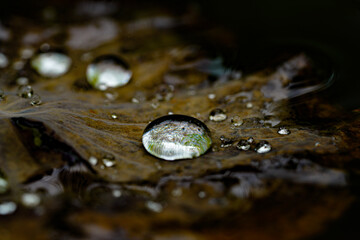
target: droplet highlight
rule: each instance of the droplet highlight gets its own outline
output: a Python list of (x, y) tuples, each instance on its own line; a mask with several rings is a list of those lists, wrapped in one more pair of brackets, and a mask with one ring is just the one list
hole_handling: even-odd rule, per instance
[(271, 151), (271, 146), (269, 142), (265, 141), (261, 141), (256, 145), (255, 150), (258, 153), (266, 153), (270, 151)]
[(289, 135), (291, 133), (290, 130), (285, 127), (280, 127), (278, 131), (277, 132), (278, 134), (283, 135)]
[(53, 52), (48, 52), (44, 53), (41, 53), (37, 55), (31, 60), (31, 64), (32, 68), (36, 70), (41, 76), (49, 78), (56, 78), (61, 76), (68, 72), (70, 68), (72, 62), (70, 58), (64, 54), (63, 53)]

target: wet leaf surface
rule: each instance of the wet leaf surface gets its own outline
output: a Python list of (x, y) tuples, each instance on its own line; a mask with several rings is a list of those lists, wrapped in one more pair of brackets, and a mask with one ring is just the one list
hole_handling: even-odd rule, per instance
[[(211, 50), (194, 44), (212, 36), (214, 42), (234, 44), (232, 35), (223, 29), (208, 27), (198, 33), (200, 20), (188, 14), (178, 17), (163, 15), (128, 20), (100, 17), (90, 21), (52, 26), (36, 26), (30, 21), (23, 25), (22, 41), (4, 42), (10, 61), (24, 61), (24, 68), (17, 70), (11, 66), (0, 70), (1, 86), (5, 93), (0, 103), (0, 176), (9, 182), (9, 190), (0, 196), (0, 203), (10, 199), (18, 204), (14, 215), (1, 216), (0, 236), (4, 239), (27, 239), (30, 233), (40, 239), (240, 239), (301, 239), (321, 233), (331, 221), (338, 220), (357, 198), (349, 187), (349, 175), (359, 173), (359, 118), (357, 112), (349, 113), (327, 102), (316, 92), (328, 86), (332, 72), (320, 76), (314, 59), (305, 52), (295, 53), (273, 67), (264, 66), (264, 70), (244, 75), (237, 69), (225, 66), (220, 55), (215, 57)], [(211, 131), (213, 144), (209, 151), (198, 158), (173, 162), (164, 161), (147, 153), (141, 142), (143, 132), (148, 123), (170, 113), (188, 115), (203, 121)], [(105, 91), (93, 89), (86, 81), (86, 68), (95, 58), (108, 54), (118, 55), (128, 63), (133, 74), (129, 83), (122, 87)], [(73, 63), (68, 73), (55, 79), (42, 78), (30, 67), (28, 58), (22, 60), (15, 52), (25, 47), (44, 48), (45, 41), (52, 48), (61, 47)], [(15, 79), (26, 76), (35, 93), (41, 97), (41, 104), (31, 105), (31, 99), (19, 97)], [(35, 192), (41, 196), (41, 204), (34, 208), (27, 208), (21, 197), (24, 192)], [(263, 140), (270, 143), (272, 151), (262, 154), (255, 151), (255, 145)], [(214, 109), (222, 109), (227, 119), (213, 122), (209, 117)], [(9, 29), (18, 34), (16, 28), (24, 19), (12, 16), (7, 22)], [(242, 151), (236, 147), (237, 142), (253, 137), (250, 150)], [(285, 126), (291, 133), (287, 135), (279, 135), (279, 126)], [(232, 122), (235, 117), (240, 123), (235, 126)], [(93, 39), (86, 44), (81, 44), (85, 39)], [(227, 139), (227, 144), (222, 146), (222, 139)], [(184, 32), (193, 37), (183, 38)]]

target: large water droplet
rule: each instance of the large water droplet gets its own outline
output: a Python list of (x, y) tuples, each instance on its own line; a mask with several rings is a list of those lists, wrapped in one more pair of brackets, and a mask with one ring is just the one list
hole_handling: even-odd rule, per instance
[(265, 141), (261, 141), (256, 145), (255, 150), (256, 152), (261, 153), (266, 153), (270, 151), (271, 149), (271, 144), (270, 146), (269, 142)]
[(192, 117), (181, 115), (168, 115), (157, 119), (150, 123), (145, 130), (142, 139), (143, 144), (146, 150), (151, 154), (162, 159), (171, 161), (174, 160), (185, 159), (197, 157), (205, 153), (210, 147), (212, 143), (209, 130), (204, 123)]
[(8, 58), (2, 53), (0, 53), (0, 68), (4, 68), (8, 66), (9, 62), (8, 63)]
[(110, 88), (114, 88), (126, 85), (130, 80), (132, 76), (132, 71), (129, 70), (128, 64), (119, 58), (113, 55), (106, 55), (97, 58), (87, 67), (87, 71), (86, 73), (87, 77), (87, 81), (95, 88), (99, 90), (104, 91)]
[(283, 135), (289, 135), (291, 133), (290, 130), (285, 127), (280, 127), (278, 131), (278, 134)]
[(209, 119), (212, 121), (217, 121), (215, 122), (224, 121), (227, 117), (227, 116), (223, 110), (221, 109), (215, 109), (210, 112)]
[(51, 78), (56, 78), (61, 76), (68, 72), (72, 62), (70, 58), (64, 54), (56, 52), (47, 52), (45, 53), (41, 53), (37, 55), (32, 59), (31, 64), (31, 65), (41, 76)]

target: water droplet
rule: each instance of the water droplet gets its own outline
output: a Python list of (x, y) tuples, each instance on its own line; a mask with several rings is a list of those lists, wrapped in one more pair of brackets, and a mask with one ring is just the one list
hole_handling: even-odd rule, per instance
[(160, 213), (163, 209), (163, 206), (159, 203), (151, 201), (149, 201), (146, 203), (146, 207), (150, 210), (154, 212)]
[(112, 114), (111, 117), (113, 119), (117, 119), (118, 118), (116, 114)]
[(37, 94), (35, 94), (37, 93), (33, 94), (30, 100), (30, 105), (35, 106), (41, 105), (42, 103), (41, 97)]
[(232, 146), (233, 140), (230, 139), (223, 136), (220, 137), (221, 143), (221, 147), (224, 148)]
[(31, 61), (31, 65), (41, 76), (51, 78), (56, 78), (61, 76), (68, 72), (72, 62), (70, 58), (64, 54), (56, 52), (48, 52), (44, 53), (41, 53), (34, 57)]
[(180, 197), (181, 196), (183, 192), (181, 188), (177, 188), (173, 189), (171, 193), (172, 193), (172, 196), (176, 197)]
[(41, 199), (39, 195), (34, 193), (24, 193), (21, 198), (21, 201), (24, 206), (29, 207), (35, 207), (39, 205), (41, 201)]
[(98, 162), (98, 159), (96, 157), (92, 156), (88, 159), (88, 161), (92, 166), (96, 166)]
[(249, 137), (247, 141), (248, 141), (250, 144), (254, 142), (254, 138), (253, 137)]
[(127, 84), (130, 80), (132, 76), (132, 72), (129, 69), (129, 65), (119, 58), (113, 55), (104, 55), (106, 56), (101, 56), (95, 59), (87, 68), (86, 74), (87, 76), (87, 81), (95, 88), (102, 91), (106, 90), (109, 88), (114, 88), (123, 86)]
[(18, 88), (18, 96), (22, 97), (23, 98), (30, 98), (32, 97), (34, 92), (31, 86), (29, 85), (23, 85)]
[(115, 166), (115, 157), (111, 155), (106, 155), (102, 160), (103, 163), (105, 167), (111, 167)]
[(171, 161), (174, 160), (185, 159), (197, 157), (205, 153), (210, 147), (212, 143), (209, 130), (204, 123), (193, 117), (182, 115), (167, 115), (151, 122), (144, 131), (142, 139), (143, 144), (146, 150), (151, 154), (162, 159)]
[(34, 53), (34, 49), (32, 48), (23, 48), (20, 52), (21, 58), (24, 59), (28, 59), (32, 57)]
[(234, 116), (231, 120), (231, 124), (232, 122), (233, 126), (238, 127), (242, 125), (243, 123), (243, 118), (242, 120), (239, 116)]
[(0, 178), (0, 194), (5, 193), (8, 189), (8, 185), (9, 187), (7, 180), (1, 177)]
[(278, 134), (283, 135), (289, 135), (291, 133), (290, 130), (285, 127), (280, 127), (278, 131)]
[(7, 57), (2, 53), (0, 53), (0, 68), (6, 68), (8, 66), (9, 62)]
[(237, 148), (240, 150), (246, 151), (250, 149), (251, 145), (251, 143), (249, 141), (245, 140), (240, 140), (237, 145)]
[(208, 94), (208, 98), (211, 100), (215, 99), (216, 95), (214, 94)]
[(0, 203), (0, 215), (9, 215), (15, 212), (17, 208), (17, 207), (16, 203), (8, 201), (6, 202), (4, 202)]
[(173, 115), (175, 113), (171, 112), (168, 112), (168, 115)]
[(261, 141), (256, 145), (255, 150), (258, 153), (266, 153), (270, 151), (271, 149), (271, 144), (270, 146), (269, 142), (265, 141)]
[(212, 121), (217, 121), (215, 122), (224, 121), (227, 117), (227, 116), (223, 110), (221, 109), (214, 109), (214, 110), (210, 112), (209, 119)]
[(249, 108), (249, 109), (253, 107), (253, 104), (249, 102), (249, 103), (246, 104), (246, 107)]
[(315, 147), (317, 147), (321, 145), (319, 144), (321, 143), (317, 142), (315, 143)]
[(117, 198), (121, 197), (122, 193), (121, 190), (117, 189), (115, 189), (112, 191), (112, 195), (116, 198)]
[(26, 77), (20, 77), (16, 79), (16, 84), (20, 86), (24, 85), (28, 85), (29, 83), (29, 79)]
[(202, 199), (206, 197), (206, 193), (204, 191), (200, 191), (198, 194), (198, 197)]
[(16, 70), (20, 70), (24, 68), (25, 62), (23, 61), (15, 61), (12, 66), (13, 66), (13, 69)]

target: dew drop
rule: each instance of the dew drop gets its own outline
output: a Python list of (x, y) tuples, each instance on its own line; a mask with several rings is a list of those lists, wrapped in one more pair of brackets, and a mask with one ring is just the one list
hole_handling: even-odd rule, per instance
[(234, 116), (231, 120), (231, 124), (232, 122), (233, 126), (238, 127), (242, 125), (243, 123), (243, 118), (242, 120), (239, 116)]
[(29, 85), (23, 85), (18, 88), (18, 96), (22, 97), (23, 98), (31, 98), (33, 96), (34, 92), (31, 86)]
[(33, 94), (30, 100), (30, 105), (34, 106), (38, 106), (42, 104), (42, 102), (41, 98), (38, 94), (34, 93), (36, 94)]
[(103, 163), (105, 167), (111, 167), (115, 166), (115, 157), (111, 155), (106, 155), (102, 160)]
[(204, 191), (200, 191), (198, 194), (198, 197), (202, 199), (206, 197), (206, 193)]
[(118, 118), (116, 114), (112, 114), (111, 117), (113, 119), (117, 119)]
[(39, 195), (35, 193), (24, 193), (21, 198), (21, 201), (24, 206), (29, 207), (35, 207), (39, 205), (41, 201), (41, 199)]
[(247, 140), (250, 144), (254, 142), (254, 138), (253, 137), (249, 137)]
[(290, 130), (285, 127), (280, 127), (278, 131), (277, 132), (278, 134), (283, 135), (289, 135), (291, 133)]
[(249, 103), (246, 104), (246, 107), (249, 108), (249, 109), (253, 107), (253, 104), (249, 102)]
[(8, 201), (0, 203), (0, 215), (9, 215), (15, 212), (17, 208), (17, 207), (16, 203)]
[(270, 146), (269, 142), (265, 141), (261, 141), (256, 145), (255, 150), (258, 153), (266, 153), (270, 151), (271, 149), (271, 144)]
[(210, 112), (209, 119), (212, 121), (217, 121), (215, 122), (224, 121), (227, 117), (227, 116), (223, 110), (221, 109), (215, 109)]
[(121, 190), (117, 189), (115, 189), (112, 191), (112, 195), (116, 198), (117, 198), (121, 197), (122, 193)]
[(250, 149), (251, 145), (251, 143), (249, 141), (245, 140), (240, 140), (237, 145), (236, 147), (240, 150), (246, 151)]
[(174, 160), (186, 159), (198, 157), (206, 152), (210, 147), (212, 143), (209, 130), (204, 123), (193, 117), (182, 115), (177, 115), (167, 115), (159, 118), (151, 122), (146, 128), (142, 137), (143, 147), (151, 154), (162, 159), (171, 161)]
[(112, 55), (105, 55), (97, 58), (90, 64), (88, 65), (86, 73), (87, 79), (90, 85), (91, 85), (96, 89), (103, 91), (107, 90), (109, 88), (114, 88), (123, 86), (127, 84), (130, 80), (132, 76), (132, 71), (129, 70), (129, 65), (116, 56)]
[(31, 61), (31, 65), (41, 76), (51, 78), (56, 78), (61, 76), (68, 72), (70, 68), (72, 62), (70, 58), (69, 57), (62, 53), (54, 52), (44, 52), (46, 53), (41, 53), (35, 56)]
[(2, 53), (0, 53), (0, 68), (6, 68), (8, 66), (9, 62), (7, 57)]

